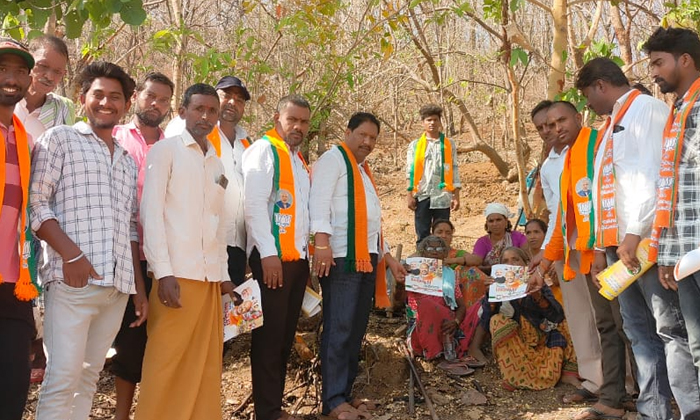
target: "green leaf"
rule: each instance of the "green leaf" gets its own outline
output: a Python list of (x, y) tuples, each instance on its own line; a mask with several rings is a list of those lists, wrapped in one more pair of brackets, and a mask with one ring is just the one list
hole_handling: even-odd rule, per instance
[(78, 10), (73, 9), (65, 15), (63, 20), (66, 28), (66, 36), (71, 39), (79, 37), (82, 33), (82, 28), (85, 22), (85, 18), (81, 16)]
[(414, 8), (418, 6), (424, 0), (412, 0), (409, 4), (409, 8), (413, 9)]
[(511, 50), (510, 67), (515, 67), (519, 63), (526, 65), (528, 61), (528, 53), (521, 48), (514, 48)]
[(128, 24), (133, 26), (137, 26), (142, 24), (146, 20), (147, 14), (143, 8), (143, 4), (141, 0), (131, 0), (126, 3), (124, 3), (120, 11), (120, 16), (123, 21)]

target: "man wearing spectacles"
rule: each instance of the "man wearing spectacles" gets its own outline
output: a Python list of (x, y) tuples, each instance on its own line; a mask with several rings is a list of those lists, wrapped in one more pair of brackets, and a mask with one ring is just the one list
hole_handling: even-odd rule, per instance
[(60, 125), (72, 125), (75, 121), (75, 106), (72, 100), (59, 95), (54, 92), (65, 76), (67, 67), (69, 63), (69, 54), (66, 44), (60, 38), (50, 35), (44, 35), (32, 40), (28, 47), (36, 62), (31, 72), (32, 81), (24, 98), (16, 107), (15, 113), (24, 125), (29, 135), (30, 144), (33, 145), (40, 135), (50, 128)]

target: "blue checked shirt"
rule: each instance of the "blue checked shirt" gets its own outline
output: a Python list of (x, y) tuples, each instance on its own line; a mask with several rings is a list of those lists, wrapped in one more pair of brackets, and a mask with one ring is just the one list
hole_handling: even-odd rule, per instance
[[(72, 126), (60, 126), (50, 129), (39, 138), (33, 153), (29, 206), (31, 226), (34, 231), (38, 230), (45, 221), (55, 219), (61, 228), (84, 253), (102, 279), (89, 279), (90, 284), (108, 287), (112, 286), (123, 293), (136, 294), (132, 257), (131, 242), (138, 242), (137, 225), (137, 167), (134, 161), (116, 141), (112, 157), (107, 146), (86, 123), (80, 122)], [(46, 259), (39, 272), (45, 284), (63, 279), (63, 258), (54, 250), (46, 244)]]

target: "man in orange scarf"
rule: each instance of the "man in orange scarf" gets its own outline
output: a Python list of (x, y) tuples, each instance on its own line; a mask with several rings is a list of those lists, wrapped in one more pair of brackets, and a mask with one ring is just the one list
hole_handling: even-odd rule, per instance
[(443, 133), (441, 119), (443, 111), (441, 107), (433, 104), (423, 106), (420, 110), (420, 115), (424, 129), (423, 135), (409, 144), (407, 151), (407, 178), (409, 183), (407, 197), (407, 207), (414, 212), (415, 227), (417, 238), (416, 245), (430, 234), (430, 229), (434, 221), (442, 219), (449, 220), (451, 211), (458, 211), (460, 204), (459, 194), (461, 187), (458, 169), (456, 144)]
[(349, 419), (363, 415), (356, 410), (372, 409), (372, 404), (351, 395), (357, 371), (363, 337), (365, 333), (375, 292), (386, 294), (386, 284), (384, 280), (385, 265), (389, 267), (397, 280), (401, 283), (407, 272), (388, 252), (388, 247), (383, 241), (381, 229), (381, 205), (372, 174), (366, 159), (375, 147), (381, 124), (372, 113), (357, 112), (349, 119), (343, 143), (323, 154), (315, 164), (312, 173), (312, 185), (310, 196), (311, 232), (315, 234), (313, 270), (320, 278), (324, 302), (324, 326), (321, 344), (322, 400), (324, 414), (337, 419)]
[[(610, 302), (599, 294), (590, 277), (590, 266), (593, 255), (592, 204), (587, 189), (593, 174), (585, 169), (592, 167), (596, 135), (595, 131), (582, 127), (582, 117), (571, 103), (559, 101), (550, 106), (547, 117), (549, 127), (555, 134), (558, 141), (564, 141), (570, 145), (561, 177), (560, 198), (560, 208), (555, 230), (546, 248), (541, 262), (532, 277), (532, 282), (541, 282), (541, 275), (549, 270), (552, 261), (565, 259), (564, 281), (572, 281), (577, 273), (585, 275), (589, 279), (586, 283), (594, 312), (601, 343), (603, 379), (599, 392), (599, 401), (579, 414), (575, 419), (599, 418), (603, 415), (616, 416), (623, 416), (622, 400), (625, 396), (625, 347), (621, 329), (614, 320), (619, 317), (619, 307), (616, 302)], [(564, 203), (566, 210), (561, 210)]]
[(27, 196), (29, 168), (29, 148), (25, 129), (13, 115), (16, 104), (24, 97), (31, 80), (29, 73), (34, 64), (34, 60), (25, 47), (14, 40), (3, 38), (0, 42), (0, 66), (3, 70), (0, 74), (0, 139), (3, 157), (0, 163), (2, 182), (0, 186), (0, 261), (0, 366), (0, 415), (3, 419), (21, 420), (24, 411), (30, 379), (30, 346), (35, 330), (30, 299), (20, 299), (16, 289), (23, 267), (24, 244), (21, 240), (20, 221), (26, 222)]
[(649, 54), (651, 75), (663, 93), (675, 93), (677, 99), (667, 121), (662, 150), (662, 161), (657, 192), (658, 197), (652, 238), (658, 238), (658, 264), (659, 280), (666, 289), (678, 290), (680, 304), (688, 334), (688, 340), (695, 367), (700, 369), (700, 279), (699, 272), (675, 282), (673, 278), (673, 267), (683, 255), (700, 246), (700, 219), (697, 212), (700, 207), (700, 167), (697, 159), (700, 154), (700, 136), (697, 128), (700, 120), (700, 39), (696, 33), (688, 29), (670, 28), (659, 28), (643, 46), (643, 50)]
[[(309, 200), (310, 180), (307, 166), (299, 150), (309, 131), (311, 112), (309, 102), (300, 95), (290, 95), (280, 99), (274, 118), (274, 127), (244, 151), (243, 160), (245, 221), (249, 240), (247, 244), (250, 265), (253, 276), (260, 284), (265, 325), (252, 331), (251, 357), (253, 396), (257, 420), (287, 420), (295, 418), (281, 410), (287, 362), (290, 355), (309, 272), (308, 257), (309, 223)], [(286, 203), (281, 200), (286, 195)]]
[[(661, 155), (662, 130), (669, 109), (663, 102), (632, 88), (622, 70), (615, 62), (606, 58), (595, 58), (581, 68), (576, 79), (576, 86), (588, 100), (588, 106), (599, 115), (609, 116), (599, 133), (592, 186), (596, 229), (596, 262), (594, 271), (621, 260), (631, 272), (639, 270), (639, 262), (635, 255), (639, 242), (650, 235), (656, 203), (656, 186)], [(671, 393), (676, 398), (682, 417), (688, 419), (700, 416), (700, 393), (687, 342), (687, 335), (676, 292), (663, 289), (658, 281), (657, 268), (653, 266), (618, 296), (625, 334), (630, 339), (637, 366), (639, 390), (636, 409), (643, 418), (672, 418)]]

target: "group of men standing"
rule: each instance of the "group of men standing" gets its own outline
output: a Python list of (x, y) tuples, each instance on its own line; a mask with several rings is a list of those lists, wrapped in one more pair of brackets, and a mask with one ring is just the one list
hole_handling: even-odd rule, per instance
[[(301, 95), (290, 95), (279, 100), (272, 127), (259, 141), (251, 142), (239, 124), (251, 94), (239, 78), (227, 75), (214, 87), (199, 82), (186, 89), (176, 116), (164, 131), (160, 127), (170, 112), (174, 84), (162, 73), (148, 73), (138, 85), (121, 67), (104, 61), (88, 64), (76, 78), (85, 120), (70, 126), (74, 117), (72, 101), (50, 93), (64, 77), (69, 56), (63, 41), (47, 35), (33, 42), (45, 49), (33, 54), (21, 44), (9, 39), (0, 40), (0, 131), (2, 135), (0, 239), (2, 254), (11, 257), (0, 262), (0, 336), (4, 344), (0, 350), (0, 419), (21, 419), (28, 392), (31, 342), (35, 335), (31, 301), (39, 295), (38, 277), (43, 287), (46, 310), (44, 318), (44, 345), (48, 358), (36, 411), (37, 420), (88, 419), (105, 356), (112, 343), (116, 351), (111, 368), (116, 378), (118, 420), (128, 419), (137, 382), (141, 384), (135, 419), (221, 419), (221, 386), (223, 330), (221, 295), (227, 293), (237, 302), (234, 287), (245, 280), (246, 265), (260, 283), (265, 324), (253, 331), (251, 351), (253, 393), (256, 417), (261, 420), (294, 419), (282, 410), (286, 368), (310, 271), (311, 235), (315, 234), (314, 271), (322, 278), (326, 324), (322, 340), (325, 414), (348, 420), (364, 417), (369, 404), (351, 393), (373, 297), (386, 298), (385, 284), (375, 287), (375, 277), (389, 268), (400, 281), (406, 271), (393, 259), (381, 233), (381, 205), (366, 158), (375, 147), (381, 125), (374, 115), (360, 112), (351, 117), (342, 143), (319, 158), (316, 182), (299, 150), (310, 128), (311, 106)], [(134, 103), (134, 116), (127, 124), (118, 125)], [(14, 105), (26, 100), (25, 113)], [(39, 258), (39, 276), (33, 271)], [(43, 92), (43, 102), (34, 96)], [(65, 60), (50, 58), (57, 53)]]
[[(541, 276), (556, 260), (568, 319), (584, 388), (567, 398), (569, 402), (598, 401), (577, 415), (576, 419), (622, 418), (625, 396), (625, 340), (629, 339), (636, 364), (638, 387), (637, 410), (644, 419), (673, 419), (671, 400), (675, 399), (683, 419), (700, 419), (700, 397), (698, 369), (700, 365), (700, 316), (697, 303), (700, 299), (699, 274), (674, 280), (673, 267), (683, 255), (700, 246), (699, 189), (698, 95), (700, 91), (700, 40), (695, 32), (685, 29), (659, 28), (641, 47), (649, 56), (651, 77), (663, 93), (675, 93), (676, 99), (672, 110), (663, 102), (632, 88), (621, 68), (610, 59), (595, 58), (579, 69), (575, 85), (587, 99), (589, 108), (607, 120), (599, 130), (582, 127), (582, 117), (571, 103), (543, 101), (532, 112), (533, 121), (550, 152), (541, 169), (542, 187), (551, 215), (543, 256), (532, 278), (534, 288), (541, 285)], [(611, 302), (601, 296), (596, 275), (609, 265), (621, 260), (632, 274), (641, 268), (635, 252), (643, 238), (651, 238), (650, 260), (657, 263)]]

